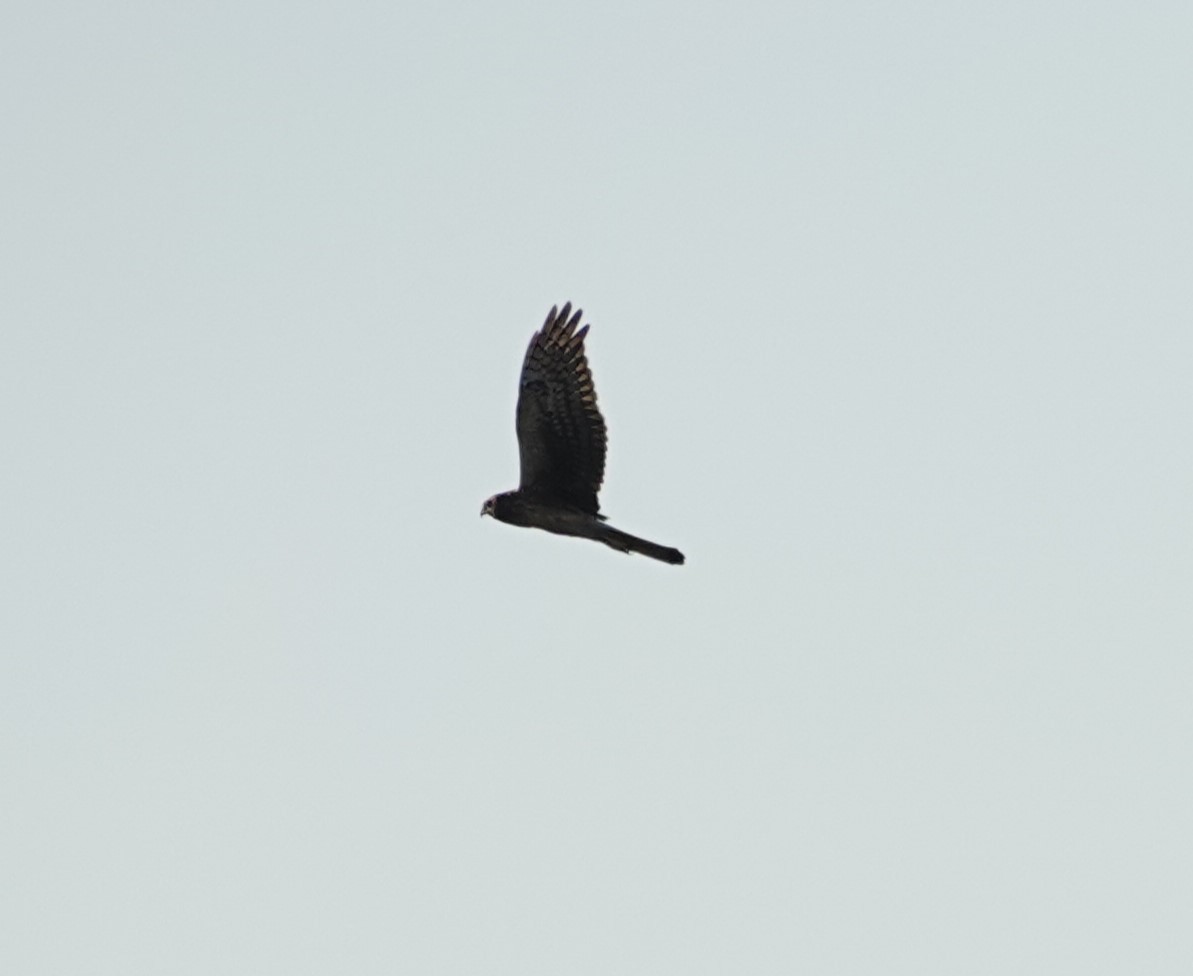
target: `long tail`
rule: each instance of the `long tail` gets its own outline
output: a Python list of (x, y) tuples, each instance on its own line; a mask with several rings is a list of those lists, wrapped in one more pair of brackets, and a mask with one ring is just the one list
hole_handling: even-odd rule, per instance
[(684, 555), (677, 549), (660, 545), (640, 538), (607, 525), (601, 525), (597, 538), (615, 550), (628, 553), (635, 552), (670, 564), (681, 565), (685, 560)]

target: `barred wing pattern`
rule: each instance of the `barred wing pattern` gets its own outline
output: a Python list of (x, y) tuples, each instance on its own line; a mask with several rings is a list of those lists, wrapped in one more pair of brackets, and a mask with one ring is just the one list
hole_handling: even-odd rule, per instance
[(589, 326), (576, 329), (582, 319), (581, 309), (572, 314), (570, 302), (559, 311), (553, 307), (541, 330), (532, 337), (523, 364), (517, 408), (516, 425), (520, 454), (520, 492), (553, 497), (596, 517), (599, 512), (597, 495), (603, 480), (607, 441), (606, 425), (597, 406), (596, 395), (583, 344)]

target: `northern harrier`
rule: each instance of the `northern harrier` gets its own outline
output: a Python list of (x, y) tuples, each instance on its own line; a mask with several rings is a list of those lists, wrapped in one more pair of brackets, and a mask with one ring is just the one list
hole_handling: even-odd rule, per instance
[(607, 438), (584, 348), (588, 326), (577, 329), (583, 315), (579, 309), (572, 316), (570, 302), (560, 311), (553, 307), (542, 329), (533, 335), (523, 363), (516, 415), (521, 470), (519, 488), (486, 499), (481, 513), (510, 524), (596, 540), (622, 552), (636, 552), (674, 565), (685, 562), (682, 552), (644, 540), (609, 526), (599, 511), (597, 495), (603, 480)]

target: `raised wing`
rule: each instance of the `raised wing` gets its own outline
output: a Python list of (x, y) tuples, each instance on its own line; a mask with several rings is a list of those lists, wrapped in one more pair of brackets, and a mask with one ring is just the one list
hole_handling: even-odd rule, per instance
[(553, 307), (542, 329), (532, 336), (523, 364), (516, 418), (521, 467), (520, 490), (545, 494), (594, 515), (598, 513), (597, 495), (603, 479), (607, 439), (605, 422), (599, 411), (583, 344), (589, 326), (577, 329), (583, 315), (579, 309), (572, 316), (570, 302), (560, 311)]

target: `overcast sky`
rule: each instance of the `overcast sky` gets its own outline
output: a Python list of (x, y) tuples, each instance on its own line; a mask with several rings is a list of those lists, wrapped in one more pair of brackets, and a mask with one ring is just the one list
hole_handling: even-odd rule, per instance
[[(1186, 3), (493, 3), (63, 3), (9, 3), (0, 17), (0, 444), (0, 971), (22, 976), (754, 974), (1187, 974), (1193, 964), (1193, 394), (1193, 9)], [(522, 352), (553, 303), (585, 309), (589, 358), (611, 439), (602, 508), (618, 527), (685, 551), (683, 568), (477, 518), (484, 498), (517, 485), (514, 401)]]

